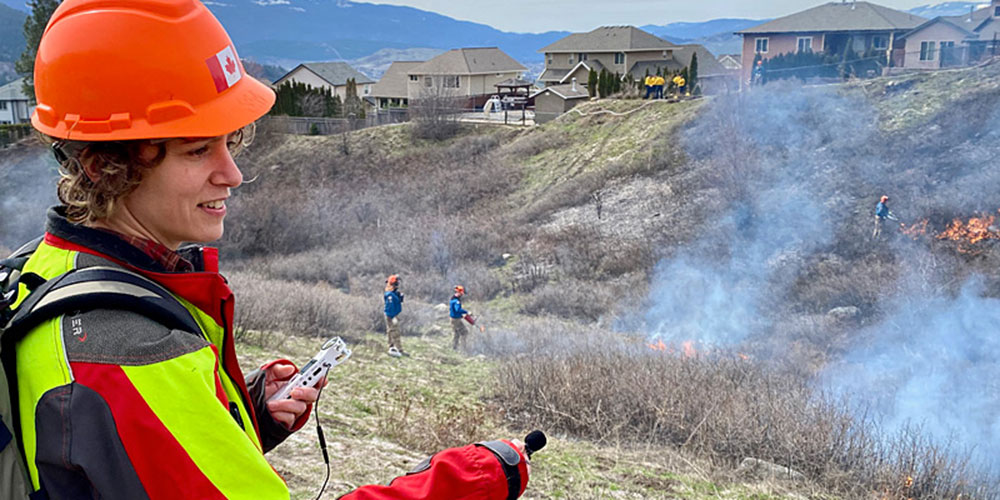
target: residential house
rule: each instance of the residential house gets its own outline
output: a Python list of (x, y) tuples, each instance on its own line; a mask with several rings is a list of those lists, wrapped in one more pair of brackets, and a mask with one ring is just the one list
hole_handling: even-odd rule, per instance
[(1000, 0), (992, 0), (989, 6), (976, 10), (972, 10), (968, 15), (948, 17), (938, 17), (924, 23), (902, 37), (905, 41), (904, 67), (915, 69), (931, 69), (975, 63), (1000, 54)]
[(738, 71), (742, 69), (741, 54), (725, 54), (718, 57), (718, 62), (725, 68), (730, 71)]
[(624, 76), (630, 73), (635, 80), (642, 80), (647, 74), (654, 74), (658, 71), (676, 71), (688, 66), (693, 53), (698, 53), (699, 77), (704, 85), (716, 78), (725, 77), (725, 69), (710, 52), (700, 45), (677, 45), (632, 26), (607, 26), (597, 28), (589, 32), (571, 34), (538, 50), (544, 54), (545, 69), (539, 79), (541, 85), (565, 85), (575, 78), (584, 85), (591, 69), (599, 73), (602, 69)]
[(889, 65), (902, 65), (902, 60), (897, 60), (897, 55), (905, 50), (902, 36), (924, 23), (927, 19), (907, 13), (868, 2), (842, 0), (821, 5), (737, 32), (743, 38), (741, 82), (749, 82), (756, 55), (765, 60), (785, 53), (806, 52), (824, 52), (830, 54), (840, 54), (850, 50), (860, 54), (871, 52), (883, 52)]
[(28, 123), (35, 107), (30, 103), (30, 98), (22, 91), (23, 78), (19, 78), (0, 87), (0, 124), (9, 124)]
[(339, 96), (342, 100), (346, 99), (347, 81), (353, 78), (357, 86), (358, 96), (362, 98), (370, 95), (375, 81), (344, 62), (315, 62), (300, 64), (292, 70), (277, 80), (272, 86), (276, 88), (287, 82), (295, 82), (307, 84), (314, 88), (330, 88), (335, 96)]
[(418, 99), (438, 97), (461, 98), (465, 100), (465, 107), (481, 107), (492, 95), (496, 94), (496, 84), (508, 79), (520, 77), (528, 69), (496, 47), (453, 49), (407, 70), (407, 95), (410, 102)]
[(404, 108), (408, 106), (408, 72), (423, 63), (423, 61), (394, 61), (389, 67), (377, 83), (372, 86), (371, 96), (374, 100), (375, 107), (379, 109)]
[(534, 120), (536, 124), (544, 123), (552, 120), (590, 98), (586, 85), (580, 85), (574, 77), (569, 84), (551, 85), (532, 94), (530, 98), (534, 100), (535, 108)]

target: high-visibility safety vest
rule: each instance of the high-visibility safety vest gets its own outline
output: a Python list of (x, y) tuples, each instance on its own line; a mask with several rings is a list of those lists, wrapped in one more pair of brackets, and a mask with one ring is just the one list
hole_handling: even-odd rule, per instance
[[(130, 268), (168, 289), (191, 314), (202, 330), (198, 332), (172, 330), (140, 314), (117, 310), (99, 310), (59, 316), (32, 329), (16, 346), (18, 399), (21, 435), (33, 490), (46, 488), (51, 496), (73, 497), (60, 477), (79, 475), (99, 493), (110, 498), (288, 499), (289, 493), (283, 480), (266, 461), (252, 402), (236, 358), (232, 333), (233, 295), (218, 270), (216, 250), (205, 248), (201, 256), (203, 271), (184, 273), (160, 273)], [(49, 279), (76, 268), (122, 265), (119, 260), (49, 232), (23, 269)], [(23, 289), (19, 301), (29, 294)]]

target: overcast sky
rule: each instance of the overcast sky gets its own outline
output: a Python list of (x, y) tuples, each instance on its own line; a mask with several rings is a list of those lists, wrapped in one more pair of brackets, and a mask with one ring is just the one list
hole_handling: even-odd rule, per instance
[[(442, 14), (458, 19), (483, 23), (504, 31), (529, 32), (541, 32), (553, 30), (588, 31), (601, 25), (663, 25), (675, 22), (694, 22), (720, 18), (747, 18), (756, 19), (780, 17), (821, 4), (825, 0), (377, 0), (368, 2), (409, 6)], [(876, 0), (878, 4), (902, 10), (945, 0)]]

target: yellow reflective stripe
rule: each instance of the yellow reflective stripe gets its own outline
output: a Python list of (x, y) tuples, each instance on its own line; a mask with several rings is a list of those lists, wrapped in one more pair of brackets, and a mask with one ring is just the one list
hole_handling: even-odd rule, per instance
[(219, 351), (220, 376), (224, 390), (229, 400), (237, 403), (240, 407), (240, 416), (243, 422), (243, 427), (247, 435), (261, 453), (263, 449), (248, 409), (244, 407), (242, 393), (230, 377), (226, 376), (222, 368), (222, 347), (225, 336), (225, 331), (211, 316), (181, 297), (175, 296), (179, 301), (192, 315), (201, 328), (203, 335), (207, 341), (216, 346)]
[(33, 329), (31, 333), (19, 342), (16, 348), (16, 363), (19, 392), (18, 402), (24, 448), (33, 487), (37, 491), (40, 487), (39, 477), (35, 459), (37, 453), (35, 419), (36, 408), (41, 396), (51, 389), (71, 383), (73, 379), (66, 360), (61, 329), (61, 320), (57, 318), (45, 322)]
[[(71, 383), (73, 379), (66, 357), (61, 328), (61, 316), (38, 325), (16, 345), (17, 380), (19, 393), (18, 402), (22, 436), (32, 486), (36, 491), (41, 487), (35, 459), (37, 452), (35, 417), (37, 405), (43, 394), (54, 388)], [(25, 266), (23, 271), (37, 274), (45, 279), (50, 279), (73, 268), (76, 252), (47, 245), (42, 241)], [(30, 294), (22, 283), (15, 308)]]
[(288, 490), (282, 479), (272, 469), (248, 434), (243, 431), (217, 398), (214, 377), (216, 356), (209, 346), (198, 351), (155, 364), (139, 366), (122, 366), (123, 371), (160, 421), (174, 437), (205, 476), (229, 499), (288, 498)]

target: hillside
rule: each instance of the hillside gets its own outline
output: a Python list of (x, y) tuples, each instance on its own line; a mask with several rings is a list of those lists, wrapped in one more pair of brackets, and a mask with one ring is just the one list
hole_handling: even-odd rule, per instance
[[(387, 481), (439, 447), (544, 428), (551, 445), (537, 455), (527, 498), (998, 498), (1000, 478), (980, 452), (1000, 446), (989, 427), (998, 413), (993, 382), (1000, 373), (993, 330), (1000, 319), (1000, 233), (994, 223), (1000, 207), (1000, 65), (824, 86), (771, 85), (748, 93), (680, 103), (609, 100), (589, 102), (551, 123), (529, 129), (474, 125), (441, 142), (415, 138), (413, 124), (375, 128), (334, 136), (283, 136), (260, 127), (255, 144), (238, 160), (248, 181), (231, 201), (223, 248), (228, 276), (237, 292), (237, 324), (245, 367), (276, 356), (304, 360), (323, 336), (342, 334), (356, 349), (355, 358), (340, 368), (320, 407), (335, 462), (328, 499), (358, 484)], [(44, 203), (24, 188), (53, 173), (42, 149), (22, 144), (0, 152), (0, 196), (24, 217), (0, 228), (0, 246), (13, 247), (39, 226)], [(313, 498), (324, 473), (309, 430), (276, 449), (271, 460), (285, 475), (300, 463), (306, 472), (287, 476), (297, 498)], [(406, 300), (402, 342), (413, 357), (396, 360), (382, 354), (380, 292), (386, 274), (401, 274)], [(467, 353), (452, 353), (446, 319), (437, 307), (460, 282), (486, 332), (473, 334)], [(881, 239), (871, 239), (873, 204), (885, 193), (904, 227), (887, 226)], [(749, 457), (793, 468), (805, 479), (770, 478), (739, 467)], [(948, 436), (957, 448), (977, 444), (963, 465), (961, 451), (942, 444)]]

